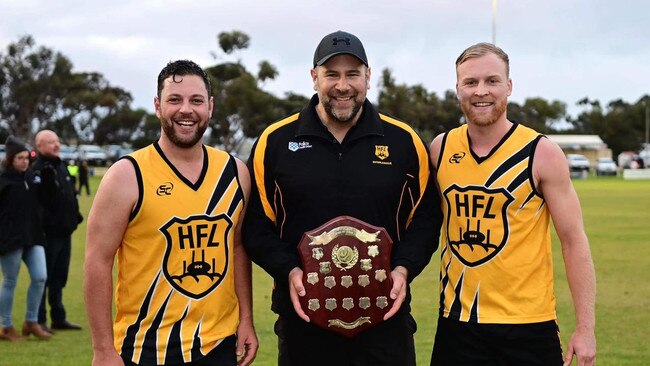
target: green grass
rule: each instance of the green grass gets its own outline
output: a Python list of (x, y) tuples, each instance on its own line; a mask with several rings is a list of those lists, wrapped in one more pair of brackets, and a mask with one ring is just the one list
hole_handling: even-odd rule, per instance
[[(582, 203), (585, 225), (590, 241), (596, 268), (598, 285), (597, 314), (598, 364), (610, 366), (627, 365), (647, 365), (650, 361), (650, 349), (647, 345), (647, 326), (650, 322), (650, 285), (646, 272), (650, 264), (650, 181), (624, 181), (618, 178), (592, 178), (573, 181)], [(92, 357), (90, 335), (83, 305), (82, 289), (85, 221), (75, 233), (73, 239), (73, 252), (69, 283), (64, 292), (64, 301), (71, 321), (84, 325), (82, 332), (60, 331), (47, 342), (32, 340), (20, 343), (0, 342), (0, 366), (45, 365), (88, 365)], [(439, 254), (435, 253), (430, 265), (413, 283), (413, 313), (418, 323), (416, 338), (418, 365), (428, 365), (435, 329), (438, 298), (438, 268)], [(254, 275), (254, 295), (255, 319), (260, 345), (256, 365), (276, 365), (277, 341), (273, 331), (275, 316), (270, 310), (270, 297), (272, 282), (267, 274), (255, 266)], [(566, 280), (559, 242), (554, 239), (557, 306), (562, 340), (565, 347), (573, 329), (574, 322), (571, 297)], [(23, 322), (25, 294), (28, 282), (28, 274), (22, 266), (14, 310), (14, 321), (19, 327)], [(92, 197), (81, 196), (80, 201), (82, 209), (86, 217)], [(99, 182), (96, 176), (91, 182), (94, 190)]]

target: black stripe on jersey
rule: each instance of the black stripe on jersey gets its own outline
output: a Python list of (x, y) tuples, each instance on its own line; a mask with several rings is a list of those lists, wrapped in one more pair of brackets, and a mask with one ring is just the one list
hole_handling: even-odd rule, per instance
[(536, 192), (532, 191), (531, 192), (522, 203), (519, 209), (523, 209), (528, 202), (534, 198), (536, 194), (534, 193)]
[(143, 201), (143, 197), (144, 191), (142, 174), (138, 164), (134, 158), (130, 156), (125, 156), (119, 159), (124, 159), (128, 160), (133, 164), (136, 176), (136, 179), (138, 187), (138, 197), (135, 208), (132, 211), (129, 216), (129, 221), (132, 221), (139, 211), (141, 207)]
[(197, 360), (205, 356), (205, 355), (201, 353), (201, 339), (199, 333), (200, 327), (200, 323), (195, 330), (192, 347), (191, 350), (191, 355), (192, 361)]
[(547, 137), (543, 135), (539, 135), (533, 140), (531, 148), (531, 152), (528, 169), (529, 171), (529, 176), (531, 180), (531, 185), (533, 192), (542, 198), (543, 198), (543, 195), (538, 191), (533, 178), (533, 164), (535, 155), (534, 153), (536, 150), (537, 145), (542, 137), (546, 138)]
[(162, 272), (158, 272), (144, 299), (139, 311), (138, 316), (135, 322), (127, 327), (124, 339), (121, 348), (121, 356), (129, 360), (132, 360), (136, 335), (140, 328), (141, 322), (145, 319), (155, 288), (161, 273)]
[(207, 150), (204, 145), (202, 145), (203, 157), (203, 164), (201, 172), (198, 180), (194, 183), (191, 182), (181, 174), (171, 162), (167, 158), (160, 147), (157, 141), (152, 144), (161, 157), (177, 176), (177, 177), (189, 187), (195, 191), (199, 189), (207, 173), (208, 165), (208, 157)]
[[(147, 365), (153, 365), (157, 364), (157, 332), (164, 317), (168, 302), (174, 290), (170, 291), (165, 300), (152, 321), (152, 322), (145, 334), (141, 349), (142, 349), (141, 355), (138, 364)], [(168, 348), (180, 347), (180, 345), (168, 345)], [(176, 362), (179, 363), (183, 363), (182, 359)]]
[(438, 158), (436, 164), (436, 170), (439, 170), (441, 165), (442, 158), (448, 135), (448, 132), (445, 132), (442, 138), (439, 154), (438, 153)]
[(526, 170), (524, 170), (516, 177), (515, 178), (507, 188), (508, 193), (509, 192), (513, 192), (522, 184), (529, 179), (528, 170), (527, 168)]
[(488, 187), (509, 170), (519, 163), (524, 160), (530, 156), (531, 147), (533, 143), (532, 141), (521, 149), (503, 162), (493, 173), (486, 181), (485, 186)]
[(462, 311), (461, 295), (464, 276), (464, 273), (462, 273), (459, 279), (458, 283), (455, 288), (455, 297), (453, 302), (450, 308), (450, 313), (449, 318), (455, 320), (460, 320), (460, 316)]
[(185, 310), (180, 319), (176, 321), (172, 327), (168, 340), (168, 346), (166, 349), (165, 364), (175, 364), (184, 362), (183, 358), (183, 354), (181, 336), (181, 329), (182, 323), (188, 313), (189, 305)]
[[(442, 270), (441, 272), (441, 276), (440, 280), (441, 286), (441, 290), (439, 302), (440, 315), (442, 315), (444, 308), (445, 295), (445, 291), (449, 281), (448, 272), (449, 274), (449, 268), (451, 264), (451, 261), (446, 265), (445, 270), (445, 274), (443, 278), (442, 274)], [(441, 256), (444, 256), (446, 251), (447, 251), (447, 246), (445, 246), (442, 253), (441, 252)]]
[[(218, 180), (218, 184), (216, 185), (209, 202), (206, 210), (206, 214), (210, 215), (219, 202), (224, 196), (226, 191), (232, 182), (235, 177), (235, 171), (232, 170), (230, 164), (226, 164), (223, 168), (221, 175)], [(229, 211), (228, 216), (232, 217)]]
[(468, 322), (471, 323), (478, 323), (478, 309), (479, 305), (478, 304), (479, 300), (478, 295), (479, 295), (479, 291), (477, 291), (470, 311), (470, 316)]
[(238, 188), (232, 200), (227, 212), (228, 216), (232, 217), (234, 213), (240, 202), (246, 201), (245, 199), (239, 178), (237, 164), (234, 157), (230, 156), (229, 160), (228, 165), (231, 165), (236, 178)]

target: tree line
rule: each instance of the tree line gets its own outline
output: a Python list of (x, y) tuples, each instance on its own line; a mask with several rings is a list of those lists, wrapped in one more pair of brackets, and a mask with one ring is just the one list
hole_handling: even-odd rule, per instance
[[(27, 35), (8, 45), (0, 55), (0, 142), (12, 133), (25, 141), (32, 141), (35, 131), (46, 128), (56, 131), (64, 142), (72, 143), (119, 144), (131, 140), (135, 147), (142, 147), (157, 139), (160, 129), (157, 117), (146, 110), (132, 108), (133, 98), (128, 91), (113, 85), (99, 72), (74, 72), (72, 60), (60, 53), (44, 46), (38, 46), (32, 36)], [(240, 60), (215, 62), (228, 56), (232, 57), (248, 48), (251, 38), (240, 30), (218, 33), (216, 39), (221, 51), (213, 52), (215, 64), (205, 69), (210, 77), (215, 108), (210, 124), (210, 144), (218, 144), (228, 151), (235, 150), (244, 138), (255, 137), (269, 124), (291, 113), (299, 111), (308, 101), (310, 97), (288, 92), (280, 97), (264, 90), (264, 83), (277, 77), (278, 69), (265, 60), (259, 62), (257, 71), (247, 70)], [(522, 123), (546, 134), (598, 134), (616, 156), (620, 152), (630, 150), (636, 151), (641, 148), (645, 138), (646, 108), (650, 107), (650, 96), (646, 94), (632, 104), (619, 99), (604, 104), (586, 97), (576, 102), (582, 111), (576, 116), (567, 114), (567, 103), (558, 100), (549, 101), (541, 97), (527, 98), (522, 104), (508, 102), (508, 119)], [(449, 89), (441, 97), (420, 85), (399, 84), (388, 68), (380, 73), (377, 105), (380, 111), (407, 121), (428, 141), (438, 134), (464, 123), (464, 118), (454, 91)]]

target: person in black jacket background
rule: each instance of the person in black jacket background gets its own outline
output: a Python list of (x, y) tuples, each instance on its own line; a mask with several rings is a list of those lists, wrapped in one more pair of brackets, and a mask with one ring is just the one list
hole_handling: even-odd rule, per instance
[(35, 141), (38, 156), (32, 167), (33, 178), (38, 194), (38, 198), (43, 211), (43, 228), (45, 233), (46, 245), (45, 251), (48, 271), (48, 278), (39, 311), (39, 322), (46, 330), (46, 297), (50, 306), (51, 325), (53, 329), (65, 329), (79, 330), (81, 327), (68, 321), (62, 299), (62, 293), (67, 281), (71, 255), (71, 235), (81, 221), (75, 188), (68, 172), (66, 164), (59, 158), (60, 141), (56, 133), (50, 130), (42, 130), (36, 134)]
[(29, 166), (29, 153), (27, 147), (10, 135), (5, 144), (7, 151), (6, 158), (3, 162), (4, 171), (0, 175), (0, 263), (2, 270), (2, 286), (0, 290), (0, 314), (2, 318), (2, 331), (0, 335), (0, 339), (14, 341), (22, 339), (13, 326), (12, 314), (14, 295), (21, 262), (24, 261), (27, 266), (31, 280), (27, 293), (26, 315), (22, 330), (23, 337), (32, 334), (41, 339), (49, 339), (51, 333), (44, 331), (37, 322), (39, 305), (42, 297), (47, 275), (46, 262), (43, 245), (44, 239), (40, 221), (40, 211), (33, 187), (29, 182), (26, 172)]
[[(244, 244), (250, 258), (275, 279), (271, 309), (279, 315), (275, 326), (279, 349), (278, 364), (282, 366), (293, 365), (415, 365), (414, 334), (417, 326), (410, 313), (408, 284), (425, 268), (437, 246), (442, 216), (437, 190), (431, 174), (427, 146), (412, 128), (403, 122), (379, 113), (365, 97), (370, 84), (370, 70), (364, 48), (359, 39), (350, 33), (338, 31), (324, 37), (315, 52), (311, 74), (316, 93), (302, 111), (269, 126), (255, 143), (248, 162), (253, 182), (250, 201), (243, 228)], [(302, 265), (297, 246), (304, 233), (340, 216), (350, 216), (372, 225), (385, 228), (393, 242), (390, 261), (393, 284), (390, 294), (393, 304), (380, 323), (348, 338), (313, 324), (297, 300), (306, 294)]]

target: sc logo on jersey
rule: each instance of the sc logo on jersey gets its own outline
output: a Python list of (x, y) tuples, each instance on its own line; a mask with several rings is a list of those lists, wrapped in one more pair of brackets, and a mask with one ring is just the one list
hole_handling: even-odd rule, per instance
[(508, 206), (515, 200), (505, 188), (492, 189), (480, 186), (473, 186), (461, 187), (454, 184), (445, 190), (443, 194), (447, 207), (446, 223), (447, 243), (453, 254), (465, 265), (471, 267), (478, 266), (491, 260), (501, 251), (507, 242), (509, 235), (509, 226), (507, 214)]
[(232, 220), (224, 214), (214, 216), (196, 215), (183, 219), (174, 217), (159, 229), (166, 239), (166, 249), (162, 265), (164, 275), (173, 288), (185, 295), (194, 299), (202, 298), (218, 287), (224, 278), (228, 268), (229, 248), (228, 235), (233, 225)]
[(156, 193), (158, 196), (162, 196), (166, 195), (168, 196), (172, 194), (172, 191), (174, 187), (172, 182), (166, 182), (162, 184), (157, 188)]
[(449, 163), (454, 164), (460, 164), (461, 160), (465, 157), (466, 153), (464, 152), (456, 152), (458, 153), (454, 153), (449, 159)]

